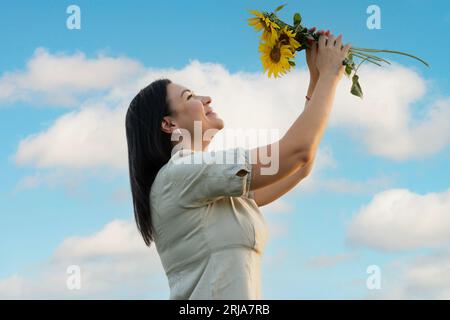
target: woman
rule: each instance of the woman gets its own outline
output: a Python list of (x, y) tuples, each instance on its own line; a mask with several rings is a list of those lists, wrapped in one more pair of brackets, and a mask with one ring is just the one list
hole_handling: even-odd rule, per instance
[[(165, 79), (155, 81), (141, 91), (131, 102), (126, 118), (130, 178), (136, 222), (145, 242), (149, 246), (154, 241), (168, 279), (170, 290), (170, 299), (261, 299), (260, 260), (267, 237), (267, 226), (258, 208), (275, 200), (291, 189), (309, 173), (319, 143), (323, 134), (332, 105), (337, 84), (342, 77), (344, 69), (342, 62), (350, 48), (349, 44), (342, 46), (342, 36), (336, 37), (322, 31), (319, 40), (307, 52), (307, 59), (311, 80), (307, 98), (308, 106), (279, 141), (273, 144), (250, 150), (239, 148), (226, 150), (222, 155), (231, 156), (237, 161), (222, 163), (202, 161), (204, 156), (211, 156), (212, 152), (206, 151), (209, 141), (194, 142), (196, 122), (202, 134), (209, 130), (218, 131), (224, 127), (223, 120), (212, 111), (210, 97), (195, 95), (191, 90)], [(259, 151), (266, 147), (270, 150), (279, 150), (279, 169), (275, 174), (265, 175), (259, 170), (265, 166), (259, 157)], [(173, 138), (183, 132), (182, 139)]]

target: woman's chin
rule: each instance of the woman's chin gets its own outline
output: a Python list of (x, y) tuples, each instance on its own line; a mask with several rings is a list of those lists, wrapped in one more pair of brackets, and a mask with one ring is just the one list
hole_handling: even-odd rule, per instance
[(220, 130), (224, 128), (224, 121), (222, 119), (218, 118), (218, 119), (212, 122), (212, 127), (218, 130)]
[(223, 119), (221, 119), (218, 115), (214, 114), (215, 115), (207, 116), (208, 122), (209, 120), (210, 127), (220, 130), (221, 129), (224, 127), (224, 123)]
[(224, 127), (224, 123), (223, 119), (222, 119), (218, 117), (217, 120), (218, 124), (218, 128), (219, 130), (223, 128)]

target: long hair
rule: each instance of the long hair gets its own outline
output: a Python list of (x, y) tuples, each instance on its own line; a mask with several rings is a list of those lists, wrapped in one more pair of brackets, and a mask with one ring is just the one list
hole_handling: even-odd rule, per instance
[(170, 159), (172, 147), (170, 134), (165, 133), (161, 129), (161, 123), (164, 116), (170, 115), (170, 111), (167, 99), (167, 85), (172, 82), (168, 79), (160, 79), (153, 82), (139, 92), (131, 102), (126, 115), (126, 131), (128, 150), (128, 154), (129, 172), (135, 219), (138, 229), (142, 236), (146, 245), (150, 246), (152, 241), (154, 241), (154, 231), (152, 223), (150, 204), (150, 193), (151, 187), (160, 168), (166, 164)]

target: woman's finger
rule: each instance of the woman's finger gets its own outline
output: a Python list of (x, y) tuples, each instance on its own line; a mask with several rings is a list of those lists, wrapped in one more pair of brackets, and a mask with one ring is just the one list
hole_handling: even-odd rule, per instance
[(318, 45), (316, 42), (311, 46), (311, 54), (313, 57), (317, 57)]
[(333, 34), (330, 34), (328, 38), (328, 41), (326, 45), (328, 47), (333, 47), (334, 45), (335, 38)]
[(340, 49), (342, 49), (342, 34), (341, 34), (336, 38), (335, 45), (335, 46), (339, 48)]
[(344, 55), (344, 57), (346, 57), (348, 53), (349, 49), (350, 51), (351, 45), (349, 42), (348, 44), (347, 44), (343, 47), (342, 51)]
[(319, 49), (320, 51), (320, 49), (325, 47), (326, 46), (326, 42), (327, 38), (324, 34), (321, 34), (319, 37), (318, 43)]

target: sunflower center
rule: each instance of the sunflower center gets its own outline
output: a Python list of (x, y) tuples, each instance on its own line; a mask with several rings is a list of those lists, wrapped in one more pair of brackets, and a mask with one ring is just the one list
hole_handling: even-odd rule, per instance
[(280, 33), (279, 40), (282, 43), (288, 44), (289, 42), (289, 36), (284, 33), (282, 33), (281, 35)]
[(280, 61), (281, 57), (281, 52), (279, 47), (278, 46), (274, 46), (271, 51), (270, 54), (270, 56), (271, 60), (277, 63)]

